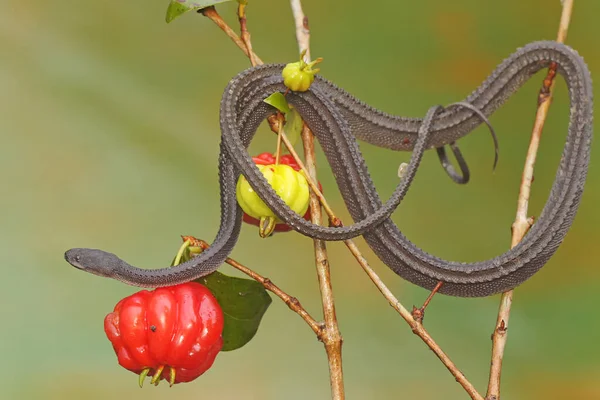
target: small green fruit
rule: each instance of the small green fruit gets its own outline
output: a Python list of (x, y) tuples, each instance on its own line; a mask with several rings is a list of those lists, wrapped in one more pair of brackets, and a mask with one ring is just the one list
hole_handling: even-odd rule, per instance
[(284, 68), (282, 72), (282, 76), (284, 80), (284, 85), (294, 91), (304, 92), (308, 90), (314, 80), (315, 75), (320, 69), (312, 69), (313, 66), (322, 61), (321, 57), (308, 64), (302, 60), (303, 54), (302, 53), (300, 62), (288, 63)]

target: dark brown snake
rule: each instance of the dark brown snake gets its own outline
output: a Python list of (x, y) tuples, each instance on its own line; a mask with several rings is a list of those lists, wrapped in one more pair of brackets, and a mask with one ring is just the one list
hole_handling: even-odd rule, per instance
[[(277, 216), (303, 235), (328, 241), (343, 240), (362, 235), (378, 257), (398, 275), (424, 288), (431, 289), (440, 281), (444, 282), (439, 292), (453, 296), (470, 297), (486, 296), (513, 288), (524, 282), (544, 265), (560, 245), (571, 225), (579, 205), (588, 169), (592, 131), (592, 85), (589, 70), (581, 57), (570, 47), (553, 41), (531, 43), (518, 50), (498, 66), (488, 78), (465, 101), (488, 117), (539, 70), (555, 63), (567, 83), (570, 101), (570, 115), (567, 138), (554, 183), (542, 213), (521, 242), (514, 248), (492, 259), (473, 263), (447, 261), (426, 253), (408, 240), (389, 217), (405, 195), (414, 177), (424, 150), (453, 143), (479, 126), (482, 120), (473, 109), (454, 107), (442, 111), (434, 106), (423, 120), (389, 115), (368, 106), (326, 80), (318, 77), (308, 92), (287, 94), (288, 102), (296, 108), (318, 139), (324, 151), (342, 195), (355, 224), (342, 227), (324, 227), (310, 223), (289, 209), (268, 184), (254, 164), (246, 150), (260, 123), (276, 110), (262, 101), (271, 94), (285, 91), (281, 76), (283, 65), (265, 65), (244, 71), (229, 82), (221, 102), (221, 123), (222, 139), (219, 165), (221, 200), (221, 222), (219, 231), (211, 247), (192, 260), (172, 268), (144, 269), (133, 267), (113, 254), (101, 250), (76, 248), (65, 252), (65, 259), (76, 268), (101, 276), (113, 278), (135, 286), (152, 287), (172, 285), (196, 279), (217, 270), (232, 250), (239, 236), (242, 212), (236, 201), (236, 182), (241, 172)], [(408, 168), (390, 199), (382, 204), (355, 139), (393, 150), (413, 150)]]

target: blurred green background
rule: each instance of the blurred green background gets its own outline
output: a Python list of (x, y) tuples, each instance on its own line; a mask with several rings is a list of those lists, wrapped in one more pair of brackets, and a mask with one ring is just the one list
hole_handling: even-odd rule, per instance
[[(165, 266), (177, 251), (182, 233), (212, 241), (219, 221), (217, 169), (219, 99), (228, 80), (250, 64), (240, 51), (207, 19), (190, 13), (168, 25), (163, 20), (168, 1), (19, 1), (5, 2), (0, 17), (0, 170), (2, 186), (0, 235), (2, 322), (0, 333), (0, 398), (5, 399), (325, 399), (329, 398), (328, 370), (323, 348), (300, 318), (275, 299), (254, 340), (240, 350), (220, 355), (212, 369), (192, 384), (138, 388), (136, 376), (120, 368), (102, 329), (103, 318), (118, 300), (137, 289), (76, 271), (63, 260), (63, 252), (70, 247), (97, 247), (117, 253), (134, 264), (149, 267)], [(421, 117), (431, 105), (459, 101), (474, 89), (506, 55), (530, 41), (555, 38), (560, 14), (559, 0), (483, 2), (477, 0), (346, 2), (330, 0), (304, 0), (304, 6), (311, 23), (313, 56), (323, 56), (322, 74), (368, 103), (392, 113)], [(586, 191), (576, 220), (564, 244), (545, 268), (516, 291), (502, 380), (504, 399), (600, 399), (599, 290), (600, 167), (593, 153)], [(446, 177), (434, 154), (428, 154), (408, 197), (394, 217), (409, 237), (426, 250), (447, 258), (467, 261), (488, 258), (508, 249), (521, 171), (543, 74), (538, 75), (491, 119), (500, 138), (501, 154), (497, 172), (491, 173), (493, 150), (488, 133), (483, 129), (459, 142), (473, 172), (470, 185), (456, 186)], [(349, 399), (463, 399), (467, 397), (445, 368), (386, 303), (340, 243), (329, 245), (340, 327), (345, 340), (343, 352), (346, 387)], [(477, 388), (485, 392), (498, 298), (464, 299), (437, 296), (427, 312), (426, 327)], [(253, 227), (245, 226), (233, 257), (262, 273), (299, 299), (314, 316), (320, 315), (311, 241), (291, 232), (262, 241)], [(255, 50), (266, 62), (285, 62), (298, 58), (289, 3), (253, 0), (247, 11)], [(538, 216), (554, 176), (566, 134), (568, 107), (564, 82), (560, 82), (543, 137), (530, 211)], [(599, 26), (600, 1), (576, 0), (568, 42), (585, 57), (595, 77), (600, 76)], [(362, 146), (383, 197), (395, 187), (397, 165), (409, 155)], [(367, 257), (405, 306), (422, 303), (428, 293), (403, 281), (381, 264), (360, 240)], [(348, 217), (321, 156), (321, 181), (340, 216)], [(253, 152), (275, 150), (273, 136), (264, 133), (252, 147)], [(217, 8), (237, 28), (233, 4)]]

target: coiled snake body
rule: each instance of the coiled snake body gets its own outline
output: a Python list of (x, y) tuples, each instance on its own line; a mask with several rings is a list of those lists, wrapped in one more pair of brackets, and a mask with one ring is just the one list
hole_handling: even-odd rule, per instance
[[(529, 278), (545, 264), (561, 243), (572, 223), (580, 201), (588, 169), (592, 131), (592, 86), (589, 71), (582, 58), (568, 46), (554, 42), (534, 42), (518, 50), (498, 66), (488, 78), (464, 101), (489, 116), (539, 70), (555, 63), (567, 83), (570, 101), (570, 115), (567, 139), (552, 189), (541, 215), (521, 242), (514, 248), (492, 259), (473, 263), (446, 261), (425, 252), (409, 241), (389, 217), (404, 196), (413, 179), (424, 150), (450, 144), (474, 130), (482, 121), (471, 109), (455, 108), (442, 111), (433, 106), (424, 119), (399, 117), (386, 114), (368, 106), (326, 80), (318, 77), (306, 93), (288, 93), (287, 99), (300, 113), (321, 144), (346, 204), (355, 224), (343, 227), (325, 227), (312, 224), (290, 210), (269, 185), (255, 166), (246, 150), (260, 123), (275, 110), (263, 101), (269, 94), (286, 91), (281, 76), (282, 65), (266, 65), (246, 70), (229, 82), (221, 102), (221, 124), (222, 138), (219, 168), (221, 199), (221, 222), (219, 232), (209, 249), (193, 259), (176, 267), (151, 270), (133, 267), (113, 254), (101, 250), (75, 248), (64, 253), (66, 260), (79, 269), (137, 286), (154, 287), (171, 285), (192, 280), (215, 271), (231, 252), (239, 236), (242, 212), (236, 202), (235, 189), (237, 179), (242, 172), (251, 185), (277, 216), (303, 235), (330, 241), (346, 239), (362, 235), (378, 257), (398, 275), (424, 288), (431, 289), (440, 281), (444, 282), (439, 292), (460, 297), (481, 297), (514, 288)], [(382, 202), (369, 175), (355, 139), (393, 150), (413, 150), (410, 163), (396, 190), (386, 203)]]

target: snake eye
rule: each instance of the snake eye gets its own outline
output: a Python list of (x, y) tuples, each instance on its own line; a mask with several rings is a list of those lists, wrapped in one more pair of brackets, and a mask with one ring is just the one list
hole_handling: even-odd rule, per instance
[(75, 260), (76, 262), (80, 262), (81, 258), (81, 256), (77, 255), (76, 257), (75, 255)]

